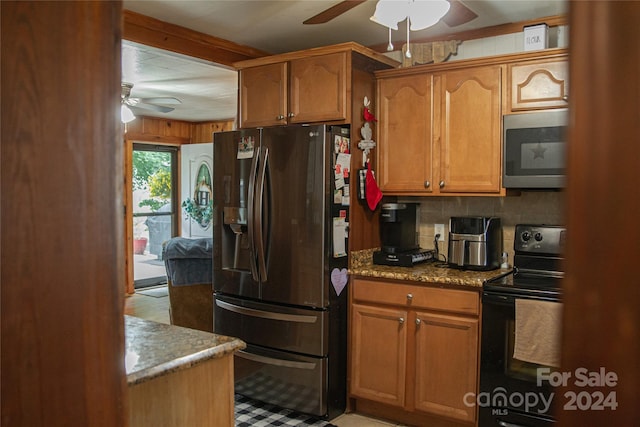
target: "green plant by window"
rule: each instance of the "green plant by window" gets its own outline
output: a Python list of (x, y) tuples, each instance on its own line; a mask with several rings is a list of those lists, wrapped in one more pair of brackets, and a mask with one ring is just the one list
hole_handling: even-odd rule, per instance
[(170, 202), (171, 194), (171, 172), (167, 169), (161, 169), (147, 177), (147, 186), (148, 184), (150, 198), (142, 200), (139, 204), (140, 207), (149, 206), (154, 212), (164, 205)]

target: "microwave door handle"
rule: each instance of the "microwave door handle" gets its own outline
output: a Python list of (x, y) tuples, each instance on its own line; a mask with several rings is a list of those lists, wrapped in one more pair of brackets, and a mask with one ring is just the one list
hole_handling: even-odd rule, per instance
[(255, 257), (256, 252), (254, 224), (255, 218), (254, 214), (255, 212), (255, 197), (257, 170), (259, 165), (260, 149), (256, 150), (252, 161), (248, 189), (248, 220), (247, 222), (248, 236), (250, 247), (250, 268), (252, 277), (254, 281), (259, 282), (259, 277)]
[(258, 177), (257, 176), (258, 187), (256, 194), (257, 199), (256, 202), (257, 211), (256, 218), (256, 237), (255, 241), (257, 246), (257, 255), (258, 269), (260, 280), (264, 282), (267, 278), (265, 243), (264, 239), (263, 228), (265, 221), (264, 203), (265, 191), (265, 181), (267, 173), (269, 161), (269, 151), (267, 147), (261, 147), (262, 155), (262, 160), (260, 163)]

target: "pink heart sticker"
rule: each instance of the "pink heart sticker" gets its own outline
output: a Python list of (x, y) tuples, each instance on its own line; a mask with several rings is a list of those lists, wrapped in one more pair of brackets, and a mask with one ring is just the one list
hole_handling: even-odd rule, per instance
[(343, 268), (343, 269), (334, 268), (331, 273), (331, 282), (338, 296), (339, 296), (346, 286), (348, 279), (347, 269)]

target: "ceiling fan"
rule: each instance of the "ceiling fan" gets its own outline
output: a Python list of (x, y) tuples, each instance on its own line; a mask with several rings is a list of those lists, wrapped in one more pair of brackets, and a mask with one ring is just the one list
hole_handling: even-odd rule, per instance
[(181, 104), (180, 100), (174, 97), (159, 97), (143, 98), (131, 97), (131, 91), (134, 85), (132, 83), (122, 82), (121, 86), (122, 90), (121, 95), (121, 104), (136, 108), (149, 110), (164, 113), (172, 112), (175, 108), (166, 106), (169, 105), (174, 105)]
[[(308, 19), (303, 22), (303, 24), (319, 24), (328, 22), (355, 7), (368, 0), (344, 0)], [(450, 4), (450, 9), (442, 19), (450, 27), (461, 25), (475, 19), (478, 15), (458, 0), (448, 0)]]

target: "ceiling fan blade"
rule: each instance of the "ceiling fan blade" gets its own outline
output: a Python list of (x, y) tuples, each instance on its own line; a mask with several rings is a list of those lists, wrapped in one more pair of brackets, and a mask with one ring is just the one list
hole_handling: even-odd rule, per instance
[(451, 5), (449, 10), (445, 16), (442, 19), (448, 26), (453, 27), (466, 23), (476, 18), (478, 15), (466, 6), (459, 0), (449, 0), (450, 5)]
[(144, 102), (140, 102), (133, 106), (130, 106), (134, 109), (141, 109), (159, 112), (163, 113), (167, 113), (173, 111), (175, 108), (157, 105), (142, 103)]
[(142, 103), (155, 104), (165, 104), (170, 105), (181, 104), (180, 100), (174, 97), (152, 97), (148, 98), (139, 98), (138, 102)]
[(346, 0), (340, 2), (318, 14), (304, 21), (303, 24), (318, 24), (325, 23), (337, 17), (358, 5), (365, 2), (367, 0)]

